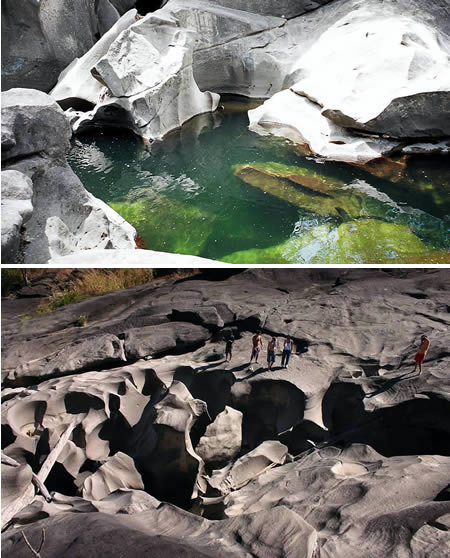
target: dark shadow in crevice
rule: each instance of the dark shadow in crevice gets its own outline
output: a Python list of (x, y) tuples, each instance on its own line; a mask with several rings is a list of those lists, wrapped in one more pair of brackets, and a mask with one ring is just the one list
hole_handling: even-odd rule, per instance
[(366, 395), (359, 385), (344, 383), (336, 383), (331, 385), (323, 399), (322, 406), (323, 422), (328, 429), (330, 438), (340, 437), (343, 445), (354, 443), (368, 444), (381, 454), (387, 457), (398, 455), (450, 455), (448, 427), (443, 418), (450, 415), (450, 402), (433, 394), (429, 394), (427, 399), (418, 398), (404, 401), (395, 406), (383, 408), (370, 412), (364, 409), (364, 399)]
[(88, 413), (91, 408), (96, 410), (100, 410), (104, 408), (104, 402), (99, 398), (95, 396), (85, 392), (78, 392), (74, 391), (66, 394), (64, 398), (64, 403), (66, 408), (66, 412), (70, 414), (75, 414)]
[(9, 424), (2, 424), (1, 427), (1, 445), (2, 449), (4, 449), (14, 442), (17, 438), (14, 434), (12, 429)]
[(291, 383), (283, 380), (261, 380), (246, 386), (250, 389), (245, 389), (240, 392), (234, 392), (229, 405), (243, 413), (242, 436), (242, 453), (250, 451), (266, 440), (276, 440), (280, 434), (288, 430), (303, 420), (305, 405), (305, 396), (303, 392)]

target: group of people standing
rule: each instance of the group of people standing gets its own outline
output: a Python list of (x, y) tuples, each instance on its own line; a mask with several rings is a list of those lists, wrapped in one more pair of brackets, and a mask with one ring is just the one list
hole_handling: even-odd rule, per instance
[[(252, 346), (250, 364), (254, 361), (257, 363), (261, 352), (263, 349), (263, 341), (261, 332), (257, 332), (252, 338)], [(281, 362), (281, 367), (288, 369), (290, 357), (293, 347), (292, 337), (288, 336), (283, 340), (283, 346)], [(278, 348), (278, 342), (275, 336), (271, 336), (271, 338), (267, 345), (267, 357), (268, 369), (271, 371), (276, 359), (276, 352)], [(231, 360), (234, 337), (230, 336), (226, 343), (225, 354), (226, 361)]]

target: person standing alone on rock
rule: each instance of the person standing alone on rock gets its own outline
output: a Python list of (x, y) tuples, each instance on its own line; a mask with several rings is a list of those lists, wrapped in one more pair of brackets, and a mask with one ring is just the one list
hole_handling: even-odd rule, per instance
[(231, 361), (232, 355), (232, 351), (233, 343), (235, 339), (233, 335), (231, 333), (231, 335), (226, 342), (225, 353), (225, 360), (227, 361)]
[(272, 336), (271, 339), (268, 344), (267, 358), (268, 368), (269, 371), (272, 370), (272, 367), (275, 362), (275, 353), (277, 345), (276, 337)]
[(261, 350), (263, 346), (261, 333), (257, 332), (252, 338), (252, 344), (253, 342), (250, 364), (252, 363), (253, 359), (255, 359), (255, 363), (258, 363), (258, 358)]
[(422, 371), (422, 365), (424, 361), (430, 346), (430, 342), (428, 338), (423, 334), (421, 338), (421, 343), (419, 347), (418, 351), (415, 356), (414, 359), (416, 363), (415, 365), (414, 372), (416, 372), (418, 366), (419, 368), (419, 377)]
[(284, 342), (284, 345), (282, 354), (282, 358), (281, 367), (287, 369), (288, 367), (289, 362), (292, 349), (292, 341), (289, 335), (287, 337)]

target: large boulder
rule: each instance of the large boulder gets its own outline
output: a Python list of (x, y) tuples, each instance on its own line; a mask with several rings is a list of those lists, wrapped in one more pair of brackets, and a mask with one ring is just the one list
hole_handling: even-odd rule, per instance
[(292, 87), (293, 91), (312, 100), (320, 106), (325, 116), (343, 126), (396, 137), (421, 137), (450, 135), (450, 76), (448, 71), (450, 6), (443, 3), (431, 3), (420, 0), (410, 1), (346, 0), (323, 10), (325, 18), (319, 18), (317, 12), (310, 15), (311, 33), (315, 34), (316, 40), (295, 64), (294, 72), (299, 78)]
[(93, 2), (85, 0), (74, 0), (70, 2), (61, 2), (57, 0), (47, 0), (43, 2), (24, 0), (5, 0), (2, 4), (2, 90), (14, 87), (25, 87), (48, 91), (55, 83), (60, 72), (75, 58), (82, 55), (91, 48), (99, 37), (110, 28), (120, 16), (109, 0)]
[(249, 129), (263, 135), (269, 132), (275, 135), (287, 138), (297, 144), (306, 145), (312, 153), (331, 160), (338, 160), (356, 163), (364, 163), (389, 153), (400, 144), (388, 139), (358, 136), (323, 115), (321, 107), (307, 98), (299, 95), (289, 88), (276, 94), (259, 107), (249, 111)]
[(63, 106), (67, 108), (74, 104), (79, 107), (80, 101), (86, 101), (94, 106), (100, 99), (104, 85), (92, 76), (91, 71), (97, 61), (107, 54), (109, 48), (115, 39), (136, 20), (137, 10), (130, 10), (113, 25), (89, 51), (80, 58), (76, 58), (59, 76), (58, 82), (51, 92), (51, 96)]
[(80, 131), (93, 124), (119, 124), (130, 129), (147, 140), (161, 139), (168, 133), (177, 128), (197, 114), (214, 111), (218, 107), (219, 95), (200, 91), (193, 77), (192, 62), (192, 52), (195, 35), (191, 31), (181, 28), (176, 19), (159, 13), (158, 15), (150, 14), (121, 33), (109, 48), (107, 54), (98, 60), (91, 72), (106, 88), (102, 99), (95, 109), (82, 116), (73, 125), (74, 131)]
[[(72, 252), (92, 248), (112, 248), (135, 249), (135, 230), (107, 205), (87, 192), (65, 160), (71, 134), (70, 125), (64, 113), (55, 101), (45, 93), (30, 89), (13, 89), (2, 94), (2, 159), (4, 170), (16, 172), (12, 176), (28, 183), (26, 188), (8, 186), (9, 182), (2, 182), (2, 194), (5, 210), (4, 236), (6, 249), (2, 254), (2, 263), (45, 263), (52, 257), (63, 256)], [(30, 180), (33, 187), (31, 208)], [(26, 227), (22, 227), (26, 219)]]
[(68, 149), (71, 132), (70, 126), (65, 115), (54, 99), (42, 92), (31, 89), (18, 88), (2, 93), (2, 161), (39, 154), (44, 154), (53, 156), (63, 156)]
[[(283, 86), (287, 88), (250, 113), (251, 130), (261, 133), (271, 132), (307, 146), (313, 153), (330, 159), (361, 163), (389, 153), (392, 149), (400, 147), (399, 140), (415, 138), (450, 136), (450, 80), (448, 76), (449, 36), (448, 23), (450, 8), (443, 3), (428, 3), (418, 0), (412, 2), (344, 0), (332, 3), (321, 9), (288, 22), (286, 29), (295, 46), (288, 55), (291, 63)], [(443, 145), (436, 149), (445, 150), (447, 146)]]

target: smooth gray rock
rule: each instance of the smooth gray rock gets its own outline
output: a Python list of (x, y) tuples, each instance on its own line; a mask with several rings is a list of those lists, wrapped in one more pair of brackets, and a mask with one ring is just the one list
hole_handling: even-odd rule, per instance
[[(44, 360), (50, 368), (63, 364), (63, 347), (83, 346), (125, 323), (142, 332), (139, 342), (155, 337), (142, 324), (197, 302), (198, 310), (214, 308), (225, 318), (225, 303), (231, 316), (200, 350), (189, 343), (165, 354), (127, 364), (102, 361), (91, 370), (75, 369), (69, 376), (55, 370), (54, 378), (29, 377), (30, 387), (3, 390), (2, 439), (7, 454), (23, 464), (26, 459), (42, 459), (74, 418), (79, 421), (55, 468), (53, 503), (46, 504), (39, 496), (2, 535), (2, 553), (15, 558), (29, 555), (21, 530), (36, 548), (45, 527), (47, 556), (111, 555), (129, 547), (131, 536), (134, 551), (164, 556), (192, 550), (195, 557), (214, 550), (214, 556), (240, 556), (251, 554), (260, 558), (313, 558), (319, 551), (326, 556), (397, 555), (441, 557), (448, 553), (449, 504), (448, 499), (449, 361), (448, 269), (252, 269), (230, 276), (228, 271), (209, 272), (179, 281), (156, 282), (98, 296), (25, 321), (11, 311), (12, 299), (2, 323), (2, 369), (9, 370)], [(279, 368), (280, 349), (273, 370), (267, 371), (264, 358), (269, 336), (276, 335), (279, 348), (288, 332), (296, 342), (288, 369)], [(91, 475), (92, 487), (101, 495), (137, 477), (137, 470), (148, 493), (117, 491), (93, 502), (59, 493), (76, 492)], [(222, 349), (229, 330), (236, 332), (232, 360), (212, 363), (202, 357), (204, 348)], [(213, 461), (236, 445), (241, 435), (240, 458), (233, 457), (223, 469), (206, 468), (202, 462), (210, 450)], [(418, 340), (424, 332), (432, 342), (421, 376), (412, 373)], [(252, 334), (262, 327), (264, 350), (257, 365), (248, 365)], [(197, 329), (198, 315), (185, 313), (183, 324), (173, 322), (155, 326), (158, 332), (181, 325)], [(73, 322), (80, 313), (90, 314), (87, 328), (75, 328)], [(222, 421), (231, 407), (234, 416)], [(67, 351), (65, 362), (74, 361)]]
[(10, 381), (14, 383), (20, 383), (23, 379), (36, 378), (38, 377), (42, 379), (58, 375), (67, 375), (75, 372), (92, 369), (99, 366), (102, 367), (120, 364), (126, 360), (124, 352), (123, 344), (116, 336), (109, 334), (102, 334), (69, 344), (58, 351), (53, 355), (50, 363), (46, 357), (29, 363), (28, 365), (18, 367), (9, 377)]
[(216, 418), (214, 422), (208, 426), (204, 435), (200, 440), (194, 451), (206, 462), (220, 463), (229, 462), (235, 458), (241, 450), (242, 440), (242, 413), (232, 408), (227, 406)]
[(122, 15), (127, 11), (134, 7), (136, 3), (136, 0), (110, 0), (111, 4), (116, 8), (118, 12)]
[(25, 87), (48, 91), (56, 82), (59, 73), (75, 58), (82, 55), (90, 49), (96, 41), (114, 22), (118, 17), (118, 13), (108, 0), (93, 2), (85, 0), (74, 0), (70, 2), (62, 2), (58, 0), (48, 0), (41, 2), (34, 0), (5, 0), (2, 4), (2, 90), (14, 87)]
[(144, 488), (140, 474), (136, 470), (132, 458), (122, 452), (118, 452), (107, 460), (96, 472), (86, 478), (83, 484), (82, 490), (83, 498), (87, 500), (101, 500), (119, 489), (134, 489), (143, 490)]
[(187, 347), (196, 347), (205, 341), (209, 336), (209, 332), (204, 328), (200, 326), (181, 322), (172, 322), (170, 323), (136, 329), (132, 329), (125, 332), (124, 347), (127, 358), (131, 360), (176, 350), (186, 350)]
[(19, 258), (20, 238), (21, 226), (30, 219), (33, 209), (32, 201), (33, 189), (32, 181), (25, 175), (17, 171), (10, 170), (1, 172), (1, 239), (2, 261), (7, 262), (15, 261)]
[[(135, 249), (135, 229), (106, 204), (88, 193), (66, 162), (66, 155), (71, 134), (70, 125), (64, 113), (55, 101), (45, 93), (29, 89), (12, 89), (2, 94), (2, 160), (5, 169), (24, 174), (24, 179), (33, 182), (32, 209), (29, 200), (10, 200), (5, 207), (5, 248), (2, 258), (4, 263), (46, 263), (51, 257), (62, 256), (77, 251), (93, 248), (103, 249), (108, 248)], [(19, 236), (21, 225), (27, 219), (25, 231)], [(22, 242), (23, 250), (19, 254), (18, 247)]]
[(2, 93), (2, 107), (1, 111), (2, 119), (2, 161), (20, 157), (42, 154), (62, 157), (68, 149), (71, 132), (70, 126), (64, 113), (55, 101), (45, 93), (31, 89), (17, 88)]

